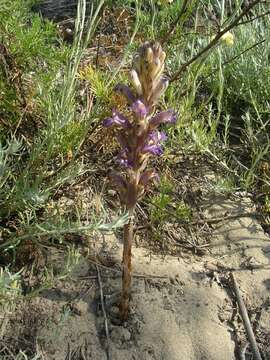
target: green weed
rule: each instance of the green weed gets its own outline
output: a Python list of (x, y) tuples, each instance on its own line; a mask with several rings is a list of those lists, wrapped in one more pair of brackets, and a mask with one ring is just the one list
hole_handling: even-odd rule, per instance
[(173, 191), (174, 189), (173, 185), (166, 177), (162, 177), (159, 186), (159, 193), (151, 198), (150, 202), (151, 206), (150, 217), (151, 221), (155, 224), (162, 227), (166, 221), (173, 220), (171, 214), (172, 213), (181, 220), (187, 221), (191, 219), (192, 215), (192, 211), (190, 207), (182, 201), (175, 200)]

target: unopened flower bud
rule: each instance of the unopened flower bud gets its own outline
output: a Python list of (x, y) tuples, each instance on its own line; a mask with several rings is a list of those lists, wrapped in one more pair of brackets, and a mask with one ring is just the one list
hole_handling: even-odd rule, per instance
[(147, 115), (148, 111), (145, 105), (142, 101), (138, 100), (132, 104), (132, 109), (135, 114), (141, 119), (145, 117)]
[(151, 181), (159, 181), (159, 177), (155, 170), (154, 169), (150, 169), (145, 171), (144, 172), (140, 177), (139, 184), (140, 185), (144, 187)]
[(160, 60), (163, 65), (164, 62), (166, 57), (166, 53), (163, 51), (162, 51), (160, 56)]
[(110, 179), (118, 189), (125, 189), (127, 186), (126, 180), (122, 176), (117, 173), (113, 171), (112, 171), (109, 173), (109, 177)]
[(150, 102), (154, 104), (165, 91), (167, 88), (169, 84), (169, 81), (167, 79), (161, 78), (163, 79), (160, 79), (153, 91), (152, 96), (151, 94)]
[(136, 71), (139, 74), (141, 71), (141, 59), (139, 55), (138, 54), (134, 56), (133, 63), (133, 67)]
[(151, 127), (156, 127), (163, 123), (175, 123), (177, 119), (177, 114), (172, 110), (166, 110), (168, 111), (164, 111), (157, 114), (150, 120), (150, 123)]
[(138, 76), (138, 72), (137, 74), (136, 70), (132, 69), (130, 73), (131, 80), (134, 87), (136, 91), (139, 96), (142, 95), (142, 86)]
[(146, 60), (150, 63), (154, 62), (153, 61), (153, 52), (151, 48), (149, 46), (146, 50)]
[(115, 91), (120, 93), (124, 95), (129, 103), (133, 103), (136, 99), (136, 98), (129, 87), (125, 85), (121, 84), (117, 84), (114, 89)]
[(153, 80), (155, 79), (158, 73), (159, 73), (162, 66), (160, 61), (158, 58), (150, 65), (152, 65), (150, 71), (150, 75)]
[(153, 46), (153, 48), (154, 56), (159, 57), (162, 51), (161, 45), (159, 43), (155, 43)]

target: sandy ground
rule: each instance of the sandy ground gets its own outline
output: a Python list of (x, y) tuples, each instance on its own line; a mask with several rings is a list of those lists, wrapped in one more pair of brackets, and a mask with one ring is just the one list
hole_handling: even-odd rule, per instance
[[(124, 325), (118, 325), (115, 316), (117, 309), (113, 304), (114, 295), (121, 289), (121, 275), (120, 271), (122, 246), (120, 241), (111, 235), (106, 235), (104, 239), (107, 253), (114, 259), (114, 266), (110, 269), (100, 265), (101, 284), (97, 280), (97, 271), (90, 259), (83, 258), (73, 274), (73, 281), (61, 281), (55, 288), (45, 291), (38, 297), (25, 304), (16, 316), (16, 332), (18, 337), (35, 343), (36, 347), (44, 354), (44, 359), (53, 360), (71, 359), (156, 360), (223, 360), (242, 359), (252, 359), (249, 346), (243, 351), (247, 341), (242, 321), (239, 315), (229, 276), (230, 271), (234, 272), (249, 313), (261, 353), (265, 360), (270, 359), (270, 274), (269, 270), (270, 242), (257, 221), (250, 217), (241, 217), (222, 221), (214, 226), (213, 236), (209, 239), (210, 245), (204, 255), (184, 254), (178, 257), (153, 255), (149, 256), (149, 251), (141, 248), (133, 248), (133, 256), (134, 276), (130, 318)], [(255, 211), (252, 204), (248, 199), (239, 197), (238, 201), (219, 198), (204, 201), (202, 205), (206, 217), (210, 218)], [(102, 287), (108, 323), (109, 341), (105, 335), (104, 317), (100, 301), (100, 291)], [(14, 333), (14, 321), (11, 320), (9, 325)]]

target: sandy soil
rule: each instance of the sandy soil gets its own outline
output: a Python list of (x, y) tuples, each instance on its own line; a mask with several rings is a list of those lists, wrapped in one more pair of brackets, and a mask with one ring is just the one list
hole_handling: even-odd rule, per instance
[[(213, 225), (213, 234), (209, 241), (210, 245), (204, 255), (185, 253), (178, 257), (171, 256), (149, 255), (148, 249), (134, 248), (133, 255), (134, 276), (130, 318), (124, 325), (118, 325), (116, 319), (117, 308), (113, 304), (114, 294), (120, 291), (121, 279), (121, 242), (115, 237), (109, 234), (104, 237), (106, 252), (101, 254), (105, 260), (108, 253), (113, 260), (114, 266), (99, 266), (101, 284), (97, 280), (97, 269), (90, 258), (83, 258), (72, 275), (73, 280), (59, 282), (55, 288), (41, 292), (40, 296), (22, 305), (14, 318), (10, 320), (7, 335), (12, 331), (13, 339), (17, 336), (17, 342), (29, 341), (44, 354), (44, 358), (50, 360), (74, 359), (153, 360), (225, 360), (240, 359), (247, 341), (228, 275), (233, 271), (243, 295), (262, 355), (265, 360), (270, 359), (270, 274), (269, 270), (270, 248), (269, 237), (265, 235), (257, 220), (251, 217), (242, 217), (226, 220), (225, 215), (248, 213), (255, 211), (252, 204), (247, 198), (239, 197), (237, 201), (217, 197), (203, 200), (202, 207), (207, 218), (224, 217), (223, 221)], [(105, 334), (104, 317), (100, 301), (100, 291), (102, 287), (108, 323), (109, 342)], [(241, 359), (252, 359), (249, 345)]]

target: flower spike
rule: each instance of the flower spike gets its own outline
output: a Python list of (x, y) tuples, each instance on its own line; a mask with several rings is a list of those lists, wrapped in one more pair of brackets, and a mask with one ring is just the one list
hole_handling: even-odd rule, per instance
[(130, 73), (130, 80), (132, 89), (126, 85), (120, 84), (115, 87), (115, 91), (122, 93), (127, 99), (129, 114), (128, 118), (117, 111), (113, 109), (112, 116), (104, 120), (103, 125), (106, 127), (114, 126), (117, 139), (121, 147), (117, 160), (118, 164), (122, 166), (122, 170), (125, 174), (112, 173), (110, 176), (112, 182), (118, 191), (121, 203), (130, 214), (130, 221), (124, 227), (123, 271), (122, 282), (122, 295), (120, 303), (120, 316), (123, 321), (127, 319), (129, 307), (129, 303), (131, 280), (131, 252), (133, 237), (133, 218), (137, 202), (141, 199), (151, 182), (157, 181), (159, 179), (158, 175), (154, 169), (146, 169), (152, 155), (160, 157), (163, 153), (163, 144), (167, 138), (166, 134), (162, 131), (158, 131), (159, 124), (171, 124), (176, 122), (177, 114), (172, 110), (163, 111), (153, 115), (157, 103), (168, 87), (168, 81), (163, 74), (166, 55), (159, 43), (149, 42), (145, 42), (138, 50), (138, 52), (133, 61), (133, 67)]

